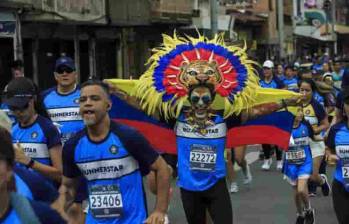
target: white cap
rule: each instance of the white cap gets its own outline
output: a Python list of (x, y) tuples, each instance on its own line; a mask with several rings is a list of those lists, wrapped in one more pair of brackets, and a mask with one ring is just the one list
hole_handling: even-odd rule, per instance
[(263, 67), (272, 68), (274, 67), (274, 63), (270, 60), (267, 60), (263, 63)]

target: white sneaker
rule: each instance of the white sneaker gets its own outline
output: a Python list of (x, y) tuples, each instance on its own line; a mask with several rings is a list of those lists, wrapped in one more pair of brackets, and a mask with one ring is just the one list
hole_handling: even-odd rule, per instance
[(169, 219), (167, 213), (165, 216), (164, 224), (170, 224)]
[(261, 170), (270, 170), (270, 168), (272, 161), (271, 159), (265, 159), (263, 164), (261, 168), (263, 169)]
[(237, 193), (239, 191), (238, 186), (236, 182), (232, 182), (230, 186), (230, 193)]
[(249, 165), (246, 163), (246, 175), (244, 172), (244, 177), (243, 184), (244, 184), (246, 185), (251, 183), (252, 181), (252, 176), (251, 174)]
[(282, 170), (283, 166), (283, 163), (280, 159), (278, 162), (277, 160), (277, 165), (276, 169), (278, 170)]

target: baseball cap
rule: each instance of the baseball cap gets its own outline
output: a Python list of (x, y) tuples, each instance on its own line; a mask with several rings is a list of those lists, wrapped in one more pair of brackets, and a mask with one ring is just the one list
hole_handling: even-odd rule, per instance
[(274, 67), (274, 63), (270, 60), (266, 60), (263, 64), (263, 69), (264, 67), (269, 68), (273, 68)]
[(36, 93), (36, 90), (34, 85), (31, 80), (28, 79), (24, 77), (19, 77), (15, 79), (14, 79), (5, 87), (4, 94), (3, 102), (10, 107), (16, 107), (21, 108), (25, 106)]
[(323, 78), (325, 79), (327, 77), (331, 77), (332, 79), (332, 74), (329, 72), (327, 72), (323, 74)]
[(56, 60), (55, 66), (55, 70), (57, 70), (57, 68), (61, 66), (65, 66), (74, 70), (75, 70), (75, 64), (72, 58), (64, 56), (65, 57), (61, 57)]

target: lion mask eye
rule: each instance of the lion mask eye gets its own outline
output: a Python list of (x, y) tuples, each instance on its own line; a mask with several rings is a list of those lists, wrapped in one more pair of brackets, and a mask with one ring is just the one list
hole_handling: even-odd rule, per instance
[(210, 75), (214, 74), (214, 71), (210, 70), (209, 70), (205, 72), (205, 74), (210, 76)]
[(189, 71), (188, 74), (192, 76), (196, 76), (197, 74), (197, 72), (195, 71)]

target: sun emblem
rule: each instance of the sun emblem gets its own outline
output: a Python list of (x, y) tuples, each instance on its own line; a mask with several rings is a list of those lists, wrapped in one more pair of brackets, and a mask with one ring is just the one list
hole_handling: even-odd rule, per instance
[(117, 146), (113, 145), (109, 148), (110, 153), (115, 155), (115, 154), (119, 153), (117, 152), (119, 151)]
[(34, 139), (38, 137), (38, 133), (34, 131), (34, 132), (31, 133), (31, 138)]

